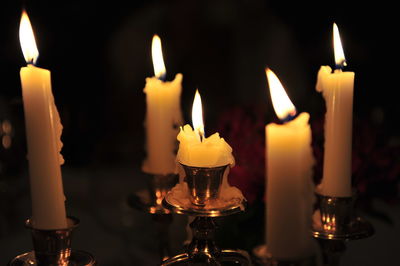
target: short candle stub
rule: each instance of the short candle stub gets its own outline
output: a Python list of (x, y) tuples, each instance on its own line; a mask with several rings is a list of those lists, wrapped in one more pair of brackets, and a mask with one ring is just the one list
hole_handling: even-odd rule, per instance
[(222, 183), (225, 171), (228, 165), (221, 166), (215, 167), (198, 167), (181, 164), (185, 172), (186, 176), (186, 181), (188, 185), (190, 195), (189, 196), (191, 201), (194, 205), (202, 207), (211, 201), (219, 198), (221, 190)]

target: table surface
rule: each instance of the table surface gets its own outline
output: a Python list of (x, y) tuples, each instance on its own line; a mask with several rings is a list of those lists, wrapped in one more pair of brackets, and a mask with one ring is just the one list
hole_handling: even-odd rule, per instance
[[(73, 249), (88, 251), (96, 258), (100, 265), (106, 266), (129, 265), (157, 265), (159, 261), (155, 225), (151, 215), (132, 209), (127, 203), (127, 197), (132, 193), (146, 187), (146, 183), (144, 179), (139, 170), (126, 167), (115, 167), (104, 169), (70, 169), (63, 167), (63, 180), (67, 201), (66, 206), (68, 214), (79, 218), (81, 222), (73, 237)], [(343, 257), (341, 266), (383, 266), (400, 265), (400, 246), (397, 241), (400, 236), (400, 205), (389, 205), (376, 199), (374, 207), (392, 219), (392, 224), (383, 221), (374, 217), (362, 215), (372, 223), (376, 231), (374, 236), (367, 239), (359, 240), (348, 243), (348, 248)], [(6, 265), (8, 261), (17, 255), (28, 251), (32, 248), (29, 232), (23, 225), (24, 219), (30, 215), (30, 204), (29, 191), (21, 196), (6, 209), (8, 204), (1, 204), (0, 208), (5, 209), (0, 217), (0, 265)], [(170, 230), (170, 244), (172, 252), (176, 254), (182, 252), (182, 247), (187, 235), (186, 229), (187, 217), (180, 215), (174, 215)], [(27, 189), (28, 178), (24, 177), (16, 181), (16, 186)], [(13, 215), (11, 222), (4, 218)]]

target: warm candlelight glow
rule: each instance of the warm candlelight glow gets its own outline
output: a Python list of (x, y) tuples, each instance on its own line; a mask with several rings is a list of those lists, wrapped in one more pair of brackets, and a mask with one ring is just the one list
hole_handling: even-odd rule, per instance
[(270, 90), (270, 92), (274, 109), (279, 119), (284, 120), (287, 118), (296, 114), (296, 109), (286, 93), (280, 81), (273, 71), (266, 67), (266, 73)]
[(200, 95), (197, 89), (196, 92), (193, 103), (192, 110), (192, 122), (194, 131), (196, 132), (198, 136), (202, 138), (203, 137), (205, 136), (204, 131), (203, 117), (202, 108), (202, 104)]
[(153, 37), (152, 44), (152, 58), (155, 76), (158, 78), (162, 78), (166, 73), (166, 69), (164, 63), (162, 52), (161, 40), (160, 39), (158, 35), (154, 35)]
[(336, 66), (341, 67), (345, 66), (347, 65), (346, 60), (344, 54), (343, 48), (341, 42), (339, 31), (337, 26), (335, 22), (333, 25), (333, 35), (334, 49), (334, 53)]
[(32, 27), (28, 16), (25, 10), (24, 10), (21, 17), (19, 32), (20, 43), (23, 53), (26, 62), (35, 64), (39, 54), (36, 44), (34, 35)]

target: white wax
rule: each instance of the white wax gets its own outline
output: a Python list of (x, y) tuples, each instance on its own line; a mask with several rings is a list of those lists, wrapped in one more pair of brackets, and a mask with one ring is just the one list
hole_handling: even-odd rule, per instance
[(205, 208), (220, 208), (232, 202), (237, 202), (237, 200), (244, 200), (244, 196), (238, 188), (229, 185), (228, 178), (230, 168), (234, 166), (235, 160), (232, 154), (232, 149), (228, 143), (216, 133), (207, 138), (203, 138), (201, 139), (197, 132), (194, 131), (190, 125), (185, 125), (180, 131), (177, 137), (179, 141), (179, 148), (176, 159), (179, 164), (176, 165), (180, 176), (180, 181), (173, 189), (175, 200), (185, 204), (189, 204), (189, 190), (187, 185), (184, 181), (185, 173), (180, 164), (197, 167), (216, 167), (228, 165), (224, 173), (220, 194), (218, 199), (211, 201), (206, 204)]
[(232, 149), (228, 143), (216, 133), (206, 138), (201, 141), (199, 136), (195, 133), (190, 125), (185, 125), (180, 131), (177, 137), (179, 141), (179, 149), (177, 155), (176, 160), (184, 165), (200, 167), (214, 167), (228, 165), (233, 166), (235, 161), (232, 153)]
[(348, 197), (352, 196), (351, 187), (352, 132), (353, 95), (354, 77), (354, 72), (347, 72), (335, 71), (334, 74), (329, 66), (322, 66), (319, 71), (316, 89), (322, 93), (325, 99), (326, 105), (325, 128), (324, 162), (323, 169), (323, 176), (318, 192), (324, 195), (340, 197)]
[(62, 229), (67, 227), (65, 206), (64, 203), (65, 197), (63, 191), (62, 179), (60, 165), (64, 162), (59, 152), (62, 146), (60, 138), (62, 128), (57, 110), (54, 104), (54, 100), (51, 89), (51, 80), (50, 71), (30, 65), (26, 67), (21, 68), (20, 75), (21, 79), (25, 118), (28, 155), (31, 193), (32, 201), (32, 209), (33, 227), (39, 229)]
[(147, 157), (143, 163), (142, 168), (144, 172), (151, 174), (160, 174), (164, 175), (176, 172), (176, 166), (175, 162), (177, 145), (176, 138), (179, 128), (182, 123), (182, 117), (180, 105), (182, 74), (177, 74), (175, 78), (172, 82), (164, 82), (155, 77), (147, 78), (145, 88), (147, 109), (145, 126), (146, 128), (146, 145)]
[(313, 252), (313, 246), (310, 232), (314, 186), (312, 180), (312, 169), (314, 162), (311, 146), (311, 130), (308, 123), (309, 119), (309, 113), (302, 113), (292, 121), (280, 125), (272, 123), (266, 126), (266, 174), (267, 178), (266, 187), (267, 202), (266, 207), (266, 240), (268, 249), (275, 258), (287, 260), (303, 258), (310, 256)]

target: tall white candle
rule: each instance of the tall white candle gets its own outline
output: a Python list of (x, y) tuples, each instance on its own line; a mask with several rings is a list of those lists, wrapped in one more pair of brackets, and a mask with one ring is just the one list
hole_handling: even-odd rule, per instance
[[(270, 123), (266, 127), (266, 174), (267, 178), (266, 187), (267, 202), (266, 207), (266, 240), (269, 252), (276, 258), (284, 260), (298, 259), (307, 257), (313, 254), (312, 241), (310, 232), (314, 186), (312, 180), (312, 169), (314, 162), (311, 146), (311, 130), (308, 123), (309, 119), (309, 113), (301, 113), (291, 121), (281, 124)], [(268, 80), (272, 99), (275, 111), (280, 119), (292, 118), (296, 113), (295, 108), (286, 94), (279, 80), (271, 70), (267, 68), (266, 72)]]
[(318, 189), (318, 192), (324, 195), (340, 197), (350, 197), (352, 193), (351, 190), (351, 171), (352, 149), (352, 124), (353, 102), (354, 72), (342, 72), (341, 68), (346, 65), (344, 54), (340, 41), (339, 32), (335, 23), (334, 25), (334, 47), (336, 64), (338, 68), (332, 73), (330, 66), (322, 66), (319, 71), (316, 89), (323, 94), (326, 104), (325, 129), (324, 161), (323, 170), (323, 177)]
[(146, 94), (146, 102), (147, 106), (145, 127), (146, 125), (146, 147), (147, 157), (143, 163), (142, 168), (144, 172), (152, 174), (168, 174), (175, 173), (176, 168), (175, 161), (177, 145), (176, 141), (176, 137), (178, 133), (179, 127), (182, 123), (182, 117), (180, 105), (182, 74), (177, 74), (172, 82), (164, 82), (162, 79), (166, 73), (161, 50), (161, 40), (156, 34), (153, 38), (152, 52), (155, 77), (146, 78), (146, 84), (144, 90)]
[(25, 10), (22, 15), (20, 27), (20, 40), (22, 49), (28, 66), (21, 68), (20, 74), (21, 80), (25, 119), (29, 167), (31, 195), (32, 199), (32, 211), (33, 227), (39, 229), (62, 229), (67, 227), (65, 205), (64, 206), (65, 197), (63, 191), (62, 179), (60, 165), (64, 162), (60, 152), (62, 145), (60, 138), (61, 136), (62, 127), (57, 109), (55, 105), (51, 89), (51, 80), (50, 71), (45, 69), (39, 68), (33, 65), (38, 57), (38, 53), (35, 42), (33, 31), (28, 17)]

